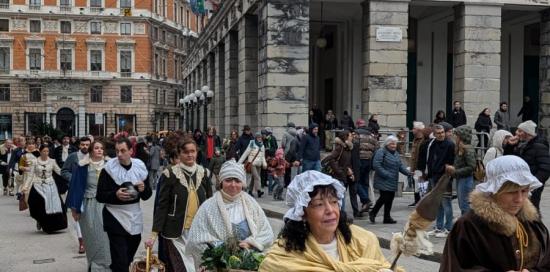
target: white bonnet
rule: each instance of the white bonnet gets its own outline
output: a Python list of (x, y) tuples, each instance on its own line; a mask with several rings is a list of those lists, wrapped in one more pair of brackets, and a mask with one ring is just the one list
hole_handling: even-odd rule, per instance
[(519, 157), (511, 155), (506, 156), (502, 156), (490, 161), (486, 167), (486, 181), (476, 186), (476, 191), (481, 191), (481, 192), (494, 194), (498, 192), (504, 183), (509, 181), (521, 186), (529, 186), (531, 191), (542, 186), (542, 184), (536, 177), (531, 174), (529, 166), (524, 160)]
[(232, 159), (222, 164), (219, 174), (219, 178), (220, 182), (222, 182), (227, 179), (231, 178), (235, 178), (239, 180), (243, 183), (243, 187), (246, 187), (246, 175), (243, 164), (241, 164), (237, 162), (233, 159)]
[(308, 194), (313, 191), (315, 186), (322, 185), (331, 185), (335, 188), (339, 202), (340, 208), (342, 205), (342, 201), (344, 197), (345, 187), (337, 180), (330, 176), (314, 170), (310, 170), (296, 176), (288, 186), (286, 196), (286, 204), (291, 208), (285, 213), (284, 218), (296, 221), (302, 221), (304, 213), (304, 208), (307, 207), (312, 198)]

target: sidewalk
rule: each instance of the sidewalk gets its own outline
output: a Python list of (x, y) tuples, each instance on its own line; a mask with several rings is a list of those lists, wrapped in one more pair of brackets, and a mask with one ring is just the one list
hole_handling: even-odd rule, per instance
[[(355, 219), (353, 223), (374, 233), (378, 238), (382, 247), (388, 249), (394, 232), (402, 232), (410, 214), (412, 213), (413, 208), (406, 207), (413, 202), (413, 194), (407, 192), (401, 197), (395, 197), (392, 208), (392, 216), (397, 222), (397, 224), (382, 224), (383, 209), (379, 211), (378, 215), (376, 219), (376, 224), (371, 224), (367, 216), (360, 219)], [(268, 217), (283, 219), (284, 213), (289, 210), (284, 201), (274, 201), (271, 196), (266, 195), (257, 200), (265, 212)], [(441, 257), (446, 239), (433, 237), (428, 238), (434, 244), (434, 254), (429, 256), (425, 255), (417, 256), (421, 259), (436, 262), (440, 262)], [(541, 209), (543, 212), (542, 218), (547, 227), (550, 223), (550, 197), (543, 193), (541, 204)], [(454, 221), (460, 216), (460, 211), (456, 200), (453, 200), (453, 209)], [(347, 194), (346, 212), (349, 217), (353, 214), (349, 200), (349, 194)]]

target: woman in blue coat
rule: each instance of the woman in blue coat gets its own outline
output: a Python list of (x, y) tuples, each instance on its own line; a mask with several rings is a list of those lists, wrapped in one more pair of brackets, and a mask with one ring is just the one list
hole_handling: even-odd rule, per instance
[(375, 172), (374, 176), (373, 187), (379, 190), (380, 195), (369, 215), (370, 223), (375, 223), (376, 216), (381, 207), (384, 206), (384, 224), (395, 224), (396, 222), (390, 215), (391, 210), (394, 197), (398, 187), (399, 172), (405, 175), (411, 175), (402, 162), (399, 154), (397, 151), (398, 138), (390, 134), (386, 139), (382, 147), (375, 154), (373, 161), (373, 168)]

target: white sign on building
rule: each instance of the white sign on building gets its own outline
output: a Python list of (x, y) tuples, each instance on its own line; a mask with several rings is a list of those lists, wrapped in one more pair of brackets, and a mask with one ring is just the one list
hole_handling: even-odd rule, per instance
[(376, 32), (376, 41), (381, 42), (401, 42), (403, 37), (402, 30), (400, 27), (377, 27)]
[(95, 113), (95, 124), (98, 125), (103, 125), (104, 118), (103, 117), (103, 113)]

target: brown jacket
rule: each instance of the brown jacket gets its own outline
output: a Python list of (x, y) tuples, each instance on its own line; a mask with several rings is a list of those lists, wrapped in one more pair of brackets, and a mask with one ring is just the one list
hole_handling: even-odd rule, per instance
[(330, 160), (330, 166), (334, 171), (333, 178), (334, 178), (344, 183), (347, 183), (347, 170), (348, 168), (352, 169), (351, 152), (353, 145), (350, 141), (344, 143), (340, 138), (336, 137), (335, 140), (335, 149), (323, 160)]
[[(522, 209), (515, 217), (502, 210), (491, 197), (479, 192), (473, 192), (470, 196), (472, 210), (457, 221), (447, 239), (441, 262), (440, 271), (488, 271), (520, 271), (524, 269), (531, 271), (550, 271), (550, 243), (548, 230), (540, 220), (537, 211), (531, 202), (527, 199)], [(523, 265), (521, 268), (521, 254), (518, 250), (519, 246), (516, 236), (517, 220), (522, 224), (528, 235), (528, 247), (523, 249)]]
[(420, 153), (420, 149), (422, 145), (426, 142), (426, 139), (424, 138), (416, 138), (413, 140), (412, 147), (411, 157), (410, 168), (411, 172), (413, 172), (417, 170), (416, 168), (418, 163), (418, 157)]

